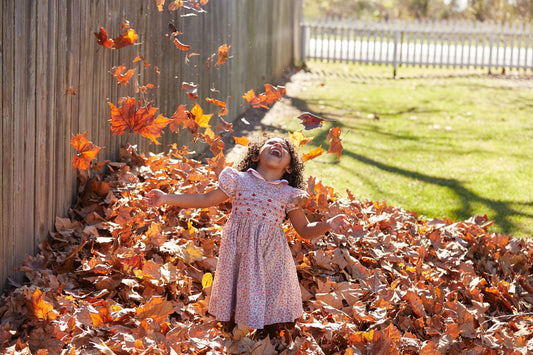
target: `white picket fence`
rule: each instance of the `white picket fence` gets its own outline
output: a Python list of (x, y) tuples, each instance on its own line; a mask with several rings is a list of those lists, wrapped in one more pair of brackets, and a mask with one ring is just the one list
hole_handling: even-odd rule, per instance
[(395, 76), (398, 66), (424, 66), (460, 68), (487, 68), (489, 72), (502, 69), (533, 70), (533, 33), (529, 24), (506, 24), (486, 22), (449, 22), (425, 21), (380, 21), (321, 17), (317, 19), (305, 19), (302, 23), (302, 62), (309, 59), (374, 64), (387, 64), (393, 66)]

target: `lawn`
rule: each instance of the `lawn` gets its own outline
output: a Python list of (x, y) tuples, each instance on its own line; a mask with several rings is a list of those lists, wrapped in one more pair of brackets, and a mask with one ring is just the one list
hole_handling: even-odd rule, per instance
[[(532, 74), (516, 73), (501, 75), (489, 75), (483, 70), (438, 69), (430, 68), (400, 68), (396, 79), (392, 79), (392, 67), (310, 62), (308, 73), (298, 72), (287, 85), (285, 104), (316, 114), (332, 121), (317, 129), (304, 131), (306, 135), (314, 137), (313, 141), (303, 148), (303, 153), (320, 145), (327, 150), (328, 128), (341, 126), (344, 150), (339, 161), (334, 154), (325, 154), (306, 163), (306, 174), (317, 177), (343, 195), (348, 188), (355, 197), (363, 200), (382, 201), (417, 213), (428, 218), (448, 218), (459, 221), (475, 215), (486, 215), (495, 222), (488, 230), (520, 237), (533, 236), (533, 163), (533, 78)], [(303, 128), (293, 111), (278, 110), (276, 118), (270, 123), (285, 131), (293, 131)]]

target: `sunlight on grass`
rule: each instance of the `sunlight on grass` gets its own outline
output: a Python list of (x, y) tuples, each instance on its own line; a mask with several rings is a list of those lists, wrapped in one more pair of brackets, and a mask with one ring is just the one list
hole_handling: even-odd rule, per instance
[[(390, 67), (311, 63), (305, 80), (288, 86), (288, 96), (295, 107), (335, 121), (315, 130), (304, 132), (315, 138), (303, 151), (322, 145), (327, 151), (327, 134), (330, 127), (341, 126), (344, 150), (339, 162), (334, 154), (326, 154), (306, 163), (306, 174), (316, 176), (342, 194), (348, 189), (360, 199), (385, 201), (389, 204), (411, 210), (427, 217), (448, 217), (454, 220), (464, 220), (473, 215), (486, 215), (496, 223), (489, 230), (523, 237), (532, 235), (533, 217), (533, 166), (531, 162), (533, 147), (533, 100), (531, 96), (533, 81), (532, 76), (489, 76), (479, 70), (460, 71), (426, 68), (402, 68), (397, 79), (392, 78)], [(303, 128), (296, 120), (287, 118), (281, 122), (288, 131)]]

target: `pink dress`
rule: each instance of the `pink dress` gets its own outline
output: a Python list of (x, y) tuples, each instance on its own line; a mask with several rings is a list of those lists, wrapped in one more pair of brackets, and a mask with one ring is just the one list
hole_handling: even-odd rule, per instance
[(292, 198), (306, 193), (301, 190), (290, 186), (286, 180), (266, 181), (257, 171), (250, 169), (245, 172), (240, 172), (228, 166), (219, 175), (219, 186), (232, 200), (232, 211), (223, 229), (218, 262), (209, 305), (209, 312), (220, 321), (229, 321), (234, 312), (235, 322), (243, 324), (250, 328), (261, 329), (268, 324), (292, 322), (303, 314), (301, 294), (294, 261), (282, 227), (282, 223), (287, 213), (296, 207), (290, 203)]

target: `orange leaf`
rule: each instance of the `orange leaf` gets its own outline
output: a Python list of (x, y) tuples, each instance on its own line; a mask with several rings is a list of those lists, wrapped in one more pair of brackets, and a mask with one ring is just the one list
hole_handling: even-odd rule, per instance
[(231, 47), (231, 43), (230, 46), (224, 44), (218, 47), (218, 61), (214, 64), (217, 65), (221, 65), (225, 63), (228, 57), (228, 52)]
[(179, 131), (179, 126), (185, 123), (189, 118), (188, 111), (186, 110), (186, 106), (182, 104), (180, 104), (171, 118), (172, 121), (169, 126), (172, 132), (178, 133)]
[(163, 11), (164, 3), (165, 5), (165, 0), (156, 0), (156, 5), (158, 9), (159, 12)]
[(247, 137), (243, 136), (241, 137), (233, 137), (235, 143), (238, 144), (245, 146), (247, 146), (249, 143), (249, 139)]
[(338, 159), (340, 159), (340, 156), (343, 150), (343, 148), (340, 137), (341, 132), (340, 127), (336, 127), (330, 129), (328, 134), (327, 141), (331, 143), (328, 149), (328, 153), (332, 153), (336, 154)]
[(132, 44), (139, 38), (134, 29), (130, 29), (128, 25), (125, 32), (124, 32), (119, 36), (113, 39), (109, 38), (107, 33), (104, 28), (100, 28), (99, 32), (94, 33), (97, 39), (97, 43), (107, 48), (112, 49), (119, 49)]
[(33, 293), (31, 299), (31, 305), (33, 310), (33, 314), (40, 319), (48, 319), (52, 320), (56, 319), (58, 315), (51, 304), (42, 299), (42, 292), (37, 288)]
[(305, 154), (304, 153), (302, 157), (303, 161), (307, 161), (315, 158), (323, 154), (324, 152), (324, 151), (320, 145), (319, 147), (309, 151), (309, 152)]
[(171, 121), (162, 115), (156, 116), (157, 108), (151, 107), (151, 103), (144, 107), (141, 104), (141, 100), (138, 101), (139, 107), (137, 105), (135, 98), (128, 97), (119, 101), (124, 103), (122, 106), (118, 108), (111, 103), (109, 103), (111, 110), (111, 128), (113, 135), (121, 135), (128, 131), (134, 133), (138, 133), (150, 139), (156, 144), (160, 144), (156, 138), (160, 137), (162, 129), (168, 125)]
[(168, 315), (174, 312), (174, 310), (171, 302), (165, 300), (161, 297), (153, 297), (150, 301), (136, 310), (137, 315), (142, 319), (151, 318), (157, 323), (162, 323), (167, 319)]
[(126, 69), (125, 65), (120, 65), (120, 66), (113, 68), (113, 75), (117, 80), (118, 84), (120, 85), (122, 84), (127, 85), (129, 81), (134, 74), (136, 70), (137, 69), (131, 69), (127, 71), (127, 72), (123, 74), (123, 73)]
[(243, 97), (253, 108), (263, 108), (267, 109), (275, 102), (280, 99), (286, 92), (285, 87), (281, 86), (277, 86), (275, 87), (270, 84), (264, 84), (265, 92), (256, 96), (253, 90), (248, 91)]
[(95, 145), (87, 139), (87, 131), (82, 134), (72, 135), (71, 144), (78, 152), (72, 159), (72, 162), (74, 169), (85, 170), (89, 169), (91, 161), (95, 159), (101, 148)]
[(145, 68), (146, 67), (147, 67), (151, 65), (151, 64), (146, 61), (142, 55), (141, 57), (138, 53), (137, 55), (134, 59), (133, 61), (134, 63), (142, 60)]
[(219, 116), (227, 115), (228, 111), (226, 107), (226, 103), (225, 102), (210, 98), (206, 98), (206, 101), (214, 104), (221, 108), (221, 109), (218, 113)]
[(289, 132), (288, 137), (289, 135), (289, 138), (295, 141), (298, 147), (301, 147), (306, 144), (312, 141), (314, 139), (311, 137), (307, 137), (303, 134), (302, 130), (300, 130), (293, 133)]
[(190, 112), (193, 116), (195, 121), (197, 122), (199, 126), (203, 128), (207, 128), (210, 127), (209, 122), (209, 121), (212, 116), (212, 114), (204, 115), (202, 109), (198, 103), (197, 102), (193, 108), (192, 108)]

